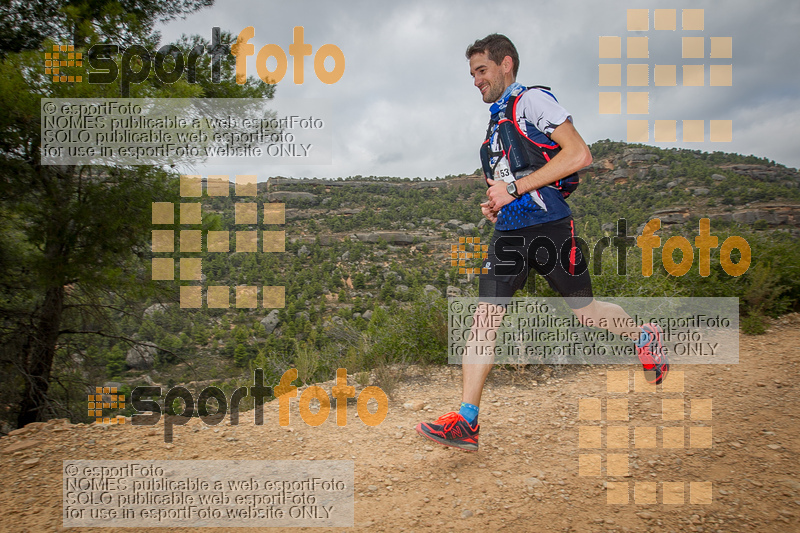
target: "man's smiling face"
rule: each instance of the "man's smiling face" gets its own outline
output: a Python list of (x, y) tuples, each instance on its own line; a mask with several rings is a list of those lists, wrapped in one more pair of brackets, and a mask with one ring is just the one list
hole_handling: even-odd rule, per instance
[(493, 103), (501, 97), (506, 88), (510, 85), (513, 80), (508, 71), (510, 70), (505, 64), (506, 62), (511, 63), (511, 58), (507, 56), (500, 65), (488, 58), (488, 54), (484, 52), (474, 54), (469, 58), (470, 68), (470, 72), (474, 80), (474, 84), (481, 92), (484, 103)]

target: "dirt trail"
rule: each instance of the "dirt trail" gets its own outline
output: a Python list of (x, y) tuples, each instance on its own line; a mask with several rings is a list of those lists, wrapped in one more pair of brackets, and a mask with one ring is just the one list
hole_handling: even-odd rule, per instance
[[(61, 531), (62, 459), (347, 459), (355, 462), (355, 528), (378, 531), (472, 530), (481, 531), (612, 531), (781, 532), (800, 531), (800, 426), (796, 414), (800, 401), (800, 316), (792, 315), (775, 322), (767, 336), (740, 338), (740, 364), (673, 367), (674, 389), (683, 371), (683, 393), (649, 386), (637, 392), (634, 366), (585, 367), (555, 376), (493, 372), (483, 398), (480, 452), (472, 453), (446, 448), (418, 437), (413, 427), (459, 405), (459, 368), (413, 369), (399, 387), (384, 423), (370, 428), (355, 418), (355, 405), (350, 406), (348, 426), (338, 428), (332, 419), (316, 428), (302, 424), (294, 400), (289, 429), (278, 426), (277, 401), (265, 406), (265, 425), (256, 427), (245, 413), (239, 426), (208, 427), (197, 420), (176, 429), (174, 444), (163, 443), (163, 425), (154, 427), (70, 425), (55, 421), (21, 430), (18, 434), (0, 439), (0, 530), (12, 532)], [(580, 443), (579, 426), (623, 426), (628, 424), (629, 449), (586, 448), (597, 430), (586, 430)], [(663, 448), (663, 431), (654, 427), (684, 427), (685, 448)], [(609, 373), (627, 370), (630, 375), (630, 393), (608, 392)], [(608, 477), (609, 455), (627, 455), (628, 476)], [(605, 420), (612, 405), (619, 407), (625, 398), (628, 403), (629, 422)], [(662, 421), (662, 404), (685, 406), (683, 419)], [(600, 399), (604, 420), (580, 420), (591, 414), (592, 400), (581, 404), (580, 399)], [(602, 476), (590, 476), (594, 458), (578, 456), (602, 456)], [(712, 402), (712, 420), (697, 420), (708, 402)], [(76, 531), (129, 531), (123, 528), (81, 528)], [(629, 504), (608, 504), (608, 498), (627, 497)], [(679, 498), (684, 504), (664, 504), (664, 498)], [(634, 503), (652, 496), (657, 503)], [(653, 444), (655, 448), (636, 448), (633, 444)], [(711, 504), (691, 503), (710, 497)], [(600, 430), (605, 445), (609, 432)], [(671, 491), (683, 487), (684, 496)]]

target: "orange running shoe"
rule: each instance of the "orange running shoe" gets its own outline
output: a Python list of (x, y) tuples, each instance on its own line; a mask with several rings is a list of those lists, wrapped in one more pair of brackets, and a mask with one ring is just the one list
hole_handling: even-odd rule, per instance
[(416, 431), (422, 435), (442, 445), (458, 448), (470, 451), (478, 451), (479, 427), (479, 423), (472, 427), (458, 412), (450, 412), (440, 417), (433, 423), (421, 423), (416, 426)]
[(637, 354), (643, 366), (647, 380), (652, 384), (659, 384), (664, 380), (670, 368), (666, 351), (663, 345), (662, 340), (663, 332), (660, 326), (651, 322), (642, 326), (642, 330), (649, 335), (648, 341), (640, 347), (637, 343)]

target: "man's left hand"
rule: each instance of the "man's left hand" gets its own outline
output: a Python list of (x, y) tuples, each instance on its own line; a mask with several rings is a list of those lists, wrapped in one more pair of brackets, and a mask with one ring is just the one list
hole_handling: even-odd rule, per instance
[(487, 190), (487, 197), (489, 198), (488, 205), (489, 208), (496, 213), (501, 210), (504, 206), (512, 202), (515, 199), (506, 191), (507, 183), (503, 181), (498, 181), (487, 178), (486, 181), (490, 186)]

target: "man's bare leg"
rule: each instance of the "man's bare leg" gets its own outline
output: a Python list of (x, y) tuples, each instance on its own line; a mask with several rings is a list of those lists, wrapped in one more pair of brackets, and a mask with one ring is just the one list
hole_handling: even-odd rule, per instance
[[(474, 316), (475, 320), (465, 347), (465, 356), (462, 371), (463, 388), (462, 393), (462, 401), (476, 406), (480, 405), (483, 387), (493, 365), (494, 357), (487, 354), (493, 354), (496, 338), (495, 334), (505, 311), (504, 307), (481, 302)], [(616, 334), (625, 336), (635, 341), (640, 337), (641, 329), (622, 307), (612, 303), (593, 300), (590, 304), (572, 311), (584, 325), (604, 328)]]
[[(494, 362), (494, 352), (496, 345), (496, 333), (504, 316), (505, 308), (483, 302), (478, 304), (462, 362), (462, 404), (460, 412), (450, 412), (431, 423), (419, 423), (415, 430), (427, 438), (444, 445), (473, 451), (478, 449), (479, 427), (477, 423), (478, 411), (485, 382)], [(643, 332), (650, 332), (660, 345), (659, 335), (656, 330), (660, 331), (657, 325), (647, 325), (640, 327), (619, 305), (592, 300), (587, 306), (572, 310), (582, 323), (588, 326), (602, 327), (616, 334), (623, 335), (635, 341), (653, 344), (653, 340), (648, 337), (639, 338)], [(640, 347), (637, 342), (637, 354), (644, 365), (646, 373), (649, 368), (654, 377), (647, 380), (658, 385), (670, 368), (666, 360), (645, 359), (642, 354), (649, 346)]]
[(462, 401), (479, 407), (484, 384), (493, 366), (496, 340), (496, 334), (505, 311), (503, 306), (496, 305), (480, 302), (475, 313), (473, 325), (470, 334), (470, 338), (465, 345), (465, 356), (462, 363)]
[(505, 312), (505, 307), (480, 302), (473, 316), (474, 321), (470, 330), (470, 336), (465, 344), (465, 350), (462, 365), (463, 384), (462, 391), (463, 402), (458, 412), (450, 412), (438, 418), (435, 422), (418, 424), (415, 429), (423, 436), (440, 444), (471, 451), (478, 450), (479, 427), (477, 423), (478, 409), (484, 384), (494, 362), (494, 351), (496, 343), (496, 335)]
[[(480, 303), (474, 317), (474, 322), (470, 334), (470, 340), (466, 342), (464, 363), (462, 367), (462, 401), (476, 406), (480, 405), (483, 387), (493, 365), (494, 357), (487, 354), (493, 354), (495, 346), (497, 328), (505, 312), (504, 307), (485, 303)], [(626, 336), (635, 341), (640, 337), (641, 329), (621, 306), (612, 303), (593, 300), (590, 304), (578, 309), (572, 309), (574, 313), (584, 325), (605, 328), (613, 333)]]
[(613, 333), (626, 336), (635, 341), (638, 340), (641, 333), (640, 325), (637, 325), (632, 317), (620, 306), (612, 303), (599, 301), (593, 299), (589, 305), (572, 311), (584, 325), (588, 326), (604, 328)]
[[(656, 324), (639, 325), (618, 305), (593, 299), (590, 305), (577, 309), (573, 309), (573, 312), (584, 325), (603, 328), (613, 333), (626, 336), (637, 343), (637, 355), (642, 364), (648, 381), (653, 384), (661, 383), (669, 370), (669, 362), (661, 340), (661, 328)], [(647, 333), (647, 337), (641, 338), (642, 333)]]

